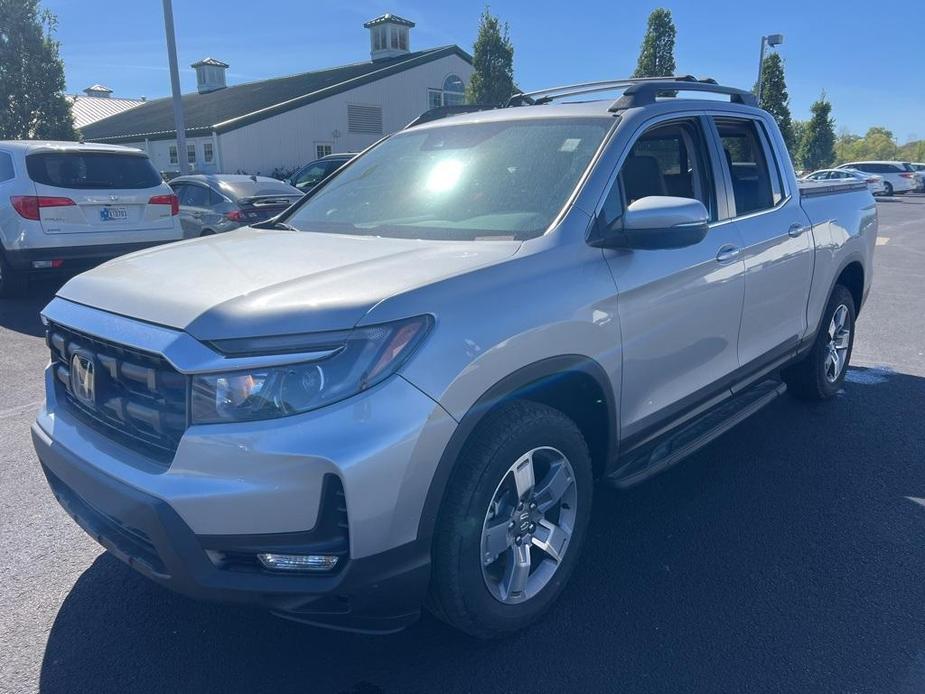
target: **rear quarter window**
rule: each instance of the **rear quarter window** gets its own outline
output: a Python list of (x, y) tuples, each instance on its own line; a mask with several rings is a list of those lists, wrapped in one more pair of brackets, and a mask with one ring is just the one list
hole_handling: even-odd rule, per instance
[(0, 152), (0, 182), (10, 180), (15, 177), (11, 155), (5, 152)]
[(161, 184), (162, 179), (146, 156), (116, 153), (62, 152), (45, 152), (30, 155), (26, 158), (27, 170), (30, 177), (35, 183), (61, 188), (84, 189), (141, 189), (157, 187)]

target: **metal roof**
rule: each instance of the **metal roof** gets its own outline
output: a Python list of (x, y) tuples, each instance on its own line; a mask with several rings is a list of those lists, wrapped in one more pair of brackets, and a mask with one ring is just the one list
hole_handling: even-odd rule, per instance
[[(74, 119), (75, 127), (82, 130), (85, 126), (144, 104), (145, 100), (80, 95), (66, 96), (71, 105), (71, 109)], [(99, 86), (96, 85), (90, 89), (95, 89)]]
[[(187, 134), (191, 136), (232, 130), (340, 93), (454, 54), (471, 63), (472, 57), (457, 46), (451, 45), (383, 59), (231, 86), (206, 93), (191, 92), (182, 96)], [(142, 106), (88, 125), (82, 132), (88, 141), (130, 142), (142, 139), (172, 139), (176, 137), (172, 101), (167, 97), (147, 101)]]
[(364, 23), (364, 28), (369, 28), (380, 24), (391, 23), (411, 27), (415, 26), (414, 22), (391, 13), (387, 13), (368, 21), (369, 22)]
[(229, 65), (215, 58), (211, 57), (206, 57), (192, 64), (191, 63), (191, 67), (208, 66), (215, 66), (224, 68), (228, 68)]

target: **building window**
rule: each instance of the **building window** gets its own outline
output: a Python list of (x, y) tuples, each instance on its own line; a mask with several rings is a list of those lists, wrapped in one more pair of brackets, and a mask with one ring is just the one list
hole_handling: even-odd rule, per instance
[(178, 151), (176, 145), (169, 145), (169, 160), (170, 164), (178, 164)]
[(372, 34), (373, 38), (373, 46), (374, 50), (383, 50), (388, 48), (387, 31), (387, 27), (383, 26), (375, 27)]
[(347, 106), (348, 114), (348, 131), (352, 133), (367, 133), (380, 134), (383, 132), (382, 109), (380, 106), (364, 106), (351, 104)]
[(213, 142), (204, 142), (203, 147), (204, 163), (212, 163), (214, 158), (213, 147)]
[(445, 80), (441, 89), (428, 88), (428, 104), (430, 108), (442, 106), (449, 106), (465, 104), (465, 85), (459, 76), (451, 73)]
[(188, 163), (192, 164), (196, 164), (196, 149), (194, 143), (189, 143), (191, 144), (187, 144), (187, 155)]
[(320, 159), (333, 153), (333, 145), (330, 143), (316, 143), (316, 158)]

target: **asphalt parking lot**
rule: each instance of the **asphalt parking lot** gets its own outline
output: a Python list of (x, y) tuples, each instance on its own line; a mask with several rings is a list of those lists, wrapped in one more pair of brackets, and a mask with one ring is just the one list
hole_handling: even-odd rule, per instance
[(384, 638), (322, 631), (245, 609), (195, 603), (152, 584), (98, 548), (57, 506), (42, 477), (29, 440), (29, 426), (42, 397), (41, 371), (47, 359), (38, 312), (56, 290), (53, 284), (35, 285), (29, 298), (0, 304), (0, 692), (276, 691), (375, 693), (560, 691), (663, 692), (924, 692), (925, 680), (925, 194), (879, 201), (881, 225), (872, 295), (860, 318), (852, 368), (844, 390), (833, 402), (808, 406), (785, 396), (678, 467), (627, 493), (599, 488), (584, 558), (562, 598), (541, 624), (507, 642), (476, 642), (427, 617), (408, 631)]

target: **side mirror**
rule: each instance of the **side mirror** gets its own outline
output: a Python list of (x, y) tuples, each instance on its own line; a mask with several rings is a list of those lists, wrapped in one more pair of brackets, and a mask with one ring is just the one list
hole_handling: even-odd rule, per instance
[(288, 177), (283, 179), (283, 182), (287, 184), (292, 185), (291, 178)]
[(608, 228), (597, 229), (591, 244), (600, 247), (648, 250), (681, 248), (699, 243), (705, 236), (709, 227), (709, 213), (701, 202), (694, 199), (669, 196), (648, 196), (635, 201), (627, 207), (622, 216)]

